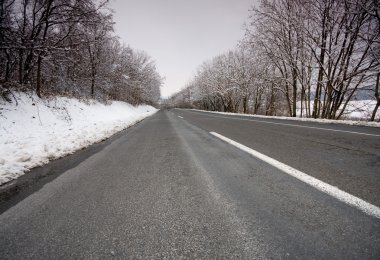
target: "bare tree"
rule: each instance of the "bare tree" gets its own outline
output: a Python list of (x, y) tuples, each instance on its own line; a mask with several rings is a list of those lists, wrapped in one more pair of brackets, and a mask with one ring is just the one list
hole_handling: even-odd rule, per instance
[(21, 91), (34, 90), (38, 96), (55, 94), (72, 95), (80, 97), (91, 97), (104, 100), (109, 98), (129, 101), (135, 104), (145, 102), (153, 104), (157, 103), (160, 96), (160, 86), (163, 80), (158, 74), (154, 63), (148, 55), (123, 46), (113, 32), (113, 23), (112, 16), (107, 6), (109, 0), (75, 0), (71, 1), (57, 0), (3, 0), (0, 4), (0, 70), (0, 83), (3, 89), (10, 86)]

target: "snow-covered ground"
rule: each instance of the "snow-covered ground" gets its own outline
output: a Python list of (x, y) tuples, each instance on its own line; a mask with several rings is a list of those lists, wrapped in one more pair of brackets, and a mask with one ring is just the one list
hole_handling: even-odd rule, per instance
[[(358, 120), (367, 121), (369, 120), (376, 105), (376, 100), (350, 100), (345, 109), (345, 111), (342, 116), (342, 119), (349, 120)], [(300, 110), (301, 105), (300, 102), (297, 102), (297, 115), (300, 115), (301, 109)], [(375, 117), (375, 121), (379, 122), (380, 118), (380, 110), (378, 110)], [(313, 101), (311, 101), (311, 107), (313, 107)], [(306, 111), (304, 108), (304, 115)]]
[(22, 175), (29, 169), (47, 163), (51, 160), (61, 157), (105, 139), (122, 130), (153, 114), (158, 110), (153, 107), (145, 105), (136, 107), (126, 103), (115, 101), (108, 105), (92, 100), (85, 103), (75, 99), (60, 97), (47, 100), (41, 99), (34, 95), (29, 95), (22, 93), (15, 93), (18, 105), (14, 102), (9, 104), (0, 98), (0, 185), (18, 177)]

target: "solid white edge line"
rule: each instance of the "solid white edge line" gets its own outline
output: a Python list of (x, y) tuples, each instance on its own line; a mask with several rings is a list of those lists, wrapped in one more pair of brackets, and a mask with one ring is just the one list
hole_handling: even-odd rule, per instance
[[(207, 115), (209, 116), (217, 118), (223, 118), (235, 120), (248, 121), (263, 123), (267, 124), (280, 125), (295, 127), (304, 128), (314, 129), (321, 130), (337, 132), (341, 132), (345, 133), (361, 135), (369, 136), (380, 137), (380, 135), (376, 134), (372, 134), (359, 132), (342, 130), (334, 129), (319, 127), (308, 126), (291, 124), (285, 123), (275, 122), (271, 122), (260, 120), (253, 119), (249, 118), (241, 118), (233, 117), (234, 115), (230, 115), (224, 116), (226, 114), (220, 114), (214, 113), (207, 111), (198, 111), (200, 112), (212, 114), (214, 115)], [(306, 121), (299, 121), (301, 122), (305, 122)], [(276, 120), (280, 120), (278, 119), (273, 119)], [(312, 121), (308, 121), (306, 122), (311, 122)], [(240, 116), (238, 115), (236, 115), (236, 116)], [(314, 122), (317, 123), (319, 122)]]
[(360, 210), (369, 215), (380, 219), (380, 208), (367, 202), (336, 187), (319, 180), (300, 171), (292, 167), (278, 161), (272, 158), (228, 138), (215, 132), (209, 132), (214, 136), (240, 149), (261, 160), (286, 173), (311, 186), (343, 202)]

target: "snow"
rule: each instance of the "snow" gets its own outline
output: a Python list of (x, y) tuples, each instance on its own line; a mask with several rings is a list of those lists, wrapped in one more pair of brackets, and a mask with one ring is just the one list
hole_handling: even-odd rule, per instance
[[(344, 113), (344, 117), (350, 119), (360, 119), (369, 120), (376, 105), (376, 101), (374, 100), (353, 100), (348, 103)], [(380, 118), (380, 110), (378, 110), (374, 119), (378, 122), (379, 122)]]
[[(362, 120), (367, 121), (369, 120), (376, 105), (376, 100), (352, 100), (348, 102), (348, 103), (344, 113), (343, 112), (342, 118), (345, 120)], [(301, 105), (300, 102), (297, 102), (297, 115), (300, 115), (301, 109), (300, 110)], [(380, 121), (380, 110), (378, 110), (375, 117), (375, 121)], [(311, 109), (313, 106), (313, 101), (311, 101), (310, 103)], [(305, 108), (303, 108), (305, 115), (306, 111)]]
[(51, 160), (65, 156), (90, 145), (94, 143), (99, 142), (155, 113), (158, 110), (151, 106), (143, 105), (136, 107), (122, 101), (114, 101), (106, 105), (91, 99), (86, 102), (71, 98), (57, 97), (48, 100), (39, 98), (34, 95), (28, 95), (24, 93), (15, 93), (17, 102), (9, 103), (0, 99), (0, 185), (17, 178), (30, 169), (47, 163)]
[[(365, 119), (369, 117), (369, 115), (372, 111), (374, 104), (373, 102), (365, 101), (352, 101), (348, 104), (347, 113), (344, 118), (356, 119), (357, 120), (338, 120), (320, 119), (306, 118), (296, 117), (274, 116), (269, 116), (248, 114), (236, 113), (225, 112), (209, 111), (193, 109), (188, 109), (191, 110), (218, 114), (229, 115), (235, 115), (248, 117), (259, 118), (275, 119), (297, 121), (312, 122), (334, 124), (340, 124), (361, 126), (380, 127), (380, 122), (374, 122), (358, 121), (357, 119)], [(380, 110), (376, 115), (376, 120), (378, 121), (380, 116)]]

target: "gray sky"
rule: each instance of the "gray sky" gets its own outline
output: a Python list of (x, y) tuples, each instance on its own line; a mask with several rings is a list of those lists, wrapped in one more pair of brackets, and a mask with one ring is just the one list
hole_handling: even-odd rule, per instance
[(159, 74), (167, 79), (161, 89), (162, 96), (166, 97), (180, 90), (192, 77), (201, 63), (234, 47), (244, 34), (242, 27), (248, 16), (248, 10), (255, 0), (111, 0), (111, 7), (114, 11), (115, 31), (117, 35), (121, 37), (121, 41), (135, 49), (146, 51), (156, 62)]

